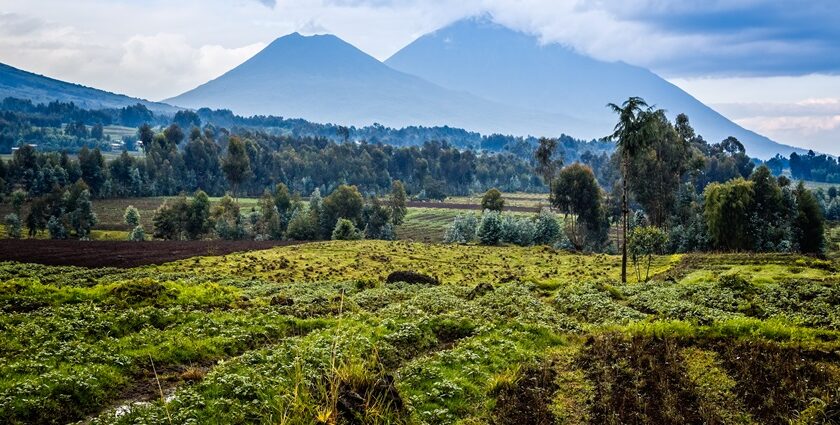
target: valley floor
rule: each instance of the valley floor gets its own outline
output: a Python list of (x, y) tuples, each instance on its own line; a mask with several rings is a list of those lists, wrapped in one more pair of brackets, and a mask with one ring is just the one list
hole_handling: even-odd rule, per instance
[[(359, 241), (314, 243), (225, 255), (195, 257), (169, 263), (127, 269), (62, 267), (0, 262), (0, 418), (11, 424), (40, 424), (82, 421), (95, 424), (368, 423), (374, 424), (725, 423), (836, 423), (840, 420), (840, 275), (834, 262), (792, 255), (676, 255), (654, 259), (651, 282), (618, 283), (620, 258), (606, 255), (574, 255), (544, 247), (525, 248), (442, 245), (406, 242)], [(414, 279), (412, 274), (393, 277), (392, 272), (414, 271), (439, 284), (394, 282)]]

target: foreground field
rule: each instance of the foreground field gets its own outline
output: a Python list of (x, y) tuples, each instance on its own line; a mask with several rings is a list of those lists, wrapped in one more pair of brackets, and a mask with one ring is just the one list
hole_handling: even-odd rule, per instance
[[(198, 257), (161, 265), (126, 269), (88, 269), (4, 263), (0, 268), (0, 417), (13, 424), (63, 423), (84, 420), (91, 423), (218, 423), (312, 424), (319, 423), (514, 424), (583, 423), (836, 423), (840, 418), (840, 279), (833, 263), (804, 257), (776, 255), (695, 255), (657, 258), (653, 266), (654, 282), (618, 285), (619, 262), (617, 257), (572, 255), (550, 249), (428, 245), (419, 243), (366, 241), (318, 243), (221, 256)], [(427, 283), (395, 282), (421, 280), (408, 273), (396, 278), (391, 273), (408, 270), (428, 275)]]

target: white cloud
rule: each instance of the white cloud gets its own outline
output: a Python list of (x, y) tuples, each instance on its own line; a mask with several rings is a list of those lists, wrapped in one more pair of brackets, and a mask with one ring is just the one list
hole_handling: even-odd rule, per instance
[(779, 141), (808, 147), (816, 151), (840, 156), (840, 115), (827, 115), (823, 116), (758, 116), (743, 118), (734, 120), (739, 124)]
[(125, 78), (134, 79), (143, 93), (151, 93), (152, 98), (161, 98), (173, 93), (180, 93), (219, 76), (228, 70), (245, 61), (266, 46), (262, 43), (231, 49), (216, 45), (192, 46), (184, 35), (176, 34), (161, 33), (150, 36), (134, 36), (121, 46), (123, 51), (118, 67), (125, 73)]

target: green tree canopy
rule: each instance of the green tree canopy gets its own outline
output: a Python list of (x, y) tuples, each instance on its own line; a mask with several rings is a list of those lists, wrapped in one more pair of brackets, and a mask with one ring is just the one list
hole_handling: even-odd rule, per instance
[(574, 163), (561, 170), (554, 184), (554, 206), (568, 216), (567, 231), (570, 240), (577, 249), (582, 249), (588, 244), (599, 243), (603, 236), (604, 226), (608, 227), (604, 222), (605, 218), (602, 195), (592, 170), (588, 167), (579, 163)]
[(705, 200), (704, 215), (711, 240), (716, 248), (724, 250), (733, 250), (740, 251), (752, 249), (752, 242), (749, 231), (751, 214), (754, 210), (755, 194), (753, 182), (740, 178), (724, 183), (713, 183), (706, 187), (704, 194)]
[(502, 193), (496, 188), (491, 188), (484, 194), (482, 198), (481, 203), (482, 210), (487, 210), (500, 212), (503, 210), (505, 202), (502, 197)]
[(322, 208), (322, 213), (324, 216), (325, 232), (328, 236), (340, 218), (351, 220), (354, 224), (361, 224), (362, 220), (362, 212), (364, 201), (362, 196), (356, 186), (340, 185), (329, 195), (323, 199)]
[(392, 223), (397, 226), (402, 224), (407, 213), (407, 196), (405, 188), (403, 184), (400, 180), (394, 180), (392, 183), (389, 202)]
[(239, 186), (250, 178), (252, 174), (250, 164), (250, 160), (246, 151), (244, 142), (238, 137), (231, 137), (228, 144), (228, 151), (223, 163), (222, 168), (231, 186), (234, 198), (236, 198)]
[(796, 237), (801, 253), (819, 254), (823, 252), (825, 248), (825, 220), (822, 211), (816, 198), (811, 191), (805, 188), (804, 184), (801, 180), (794, 191), (797, 207), (797, 211), (794, 222), (796, 229)]

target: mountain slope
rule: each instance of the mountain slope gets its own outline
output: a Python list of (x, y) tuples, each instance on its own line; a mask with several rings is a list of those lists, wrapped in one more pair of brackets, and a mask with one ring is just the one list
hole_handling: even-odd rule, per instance
[(25, 71), (0, 63), (0, 100), (9, 97), (31, 100), (35, 103), (47, 103), (53, 101), (72, 102), (85, 109), (119, 108), (139, 103), (143, 104), (152, 111), (161, 112), (172, 112), (178, 109), (165, 104), (148, 101), (65, 82)]
[(369, 125), (375, 123), (396, 127), (411, 125), (448, 125), (486, 133), (497, 132), (520, 134), (558, 134), (565, 128), (583, 124), (577, 120), (558, 114), (515, 108), (485, 100), (473, 95), (446, 89), (413, 76), (393, 70), (374, 58), (332, 35), (305, 36), (295, 33), (280, 38), (243, 64), (214, 80), (166, 101), (179, 106), (194, 108), (206, 107), (230, 109), (241, 115), (269, 114), (347, 125)]
[(564, 130), (575, 137), (598, 138), (610, 133), (617, 118), (604, 106), (609, 102), (619, 103), (631, 96), (640, 96), (659, 107), (667, 110), (671, 117), (686, 112), (696, 130), (712, 143), (731, 135), (742, 141), (752, 156), (767, 158), (778, 153), (788, 154), (799, 149), (779, 144), (735, 124), (672, 84), (648, 70), (623, 63), (601, 62), (576, 53), (558, 44), (541, 45), (537, 38), (503, 27), (484, 18), (470, 18), (419, 38), (385, 61), (392, 68), (415, 75), (444, 87), (457, 88), (492, 101), (572, 116), (591, 124)]

